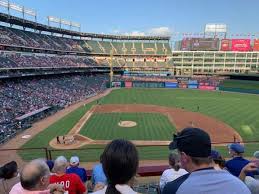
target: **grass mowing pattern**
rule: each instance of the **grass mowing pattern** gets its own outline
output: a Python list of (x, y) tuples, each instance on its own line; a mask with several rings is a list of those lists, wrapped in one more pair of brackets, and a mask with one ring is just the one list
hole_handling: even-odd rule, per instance
[(197, 106), (199, 106), (199, 112), (218, 119), (226, 123), (238, 131), (242, 138), (247, 141), (252, 140), (259, 140), (259, 118), (259, 95), (255, 95), (235, 93), (203, 91), (186, 89), (187, 90), (177, 89), (123, 89), (119, 90), (116, 90), (111, 93), (102, 100), (102, 104), (130, 104), (135, 102), (139, 104), (151, 104), (169, 107), (183, 107), (188, 110), (193, 112), (197, 111)]
[[(152, 104), (169, 107), (183, 107), (190, 111), (196, 111), (198, 105), (200, 108), (200, 113), (214, 117), (228, 124), (238, 131), (244, 140), (259, 140), (259, 95), (242, 94), (238, 93), (216, 92), (193, 90), (169, 89), (122, 89), (120, 90), (115, 90), (110, 94), (99, 101), (104, 104), (129, 104), (133, 103), (142, 104)], [(83, 115), (91, 106), (91, 104), (84, 107), (81, 107), (55, 123), (39, 134), (22, 147), (44, 147), (48, 146), (49, 141), (58, 135), (62, 135), (68, 132), (72, 127)], [(99, 156), (102, 151), (102, 147), (98, 149), (90, 149), (79, 151), (68, 151), (62, 152), (58, 151), (53, 153), (53, 159), (57, 153), (57, 155), (64, 155), (68, 157), (75, 154), (81, 156), (83, 161), (95, 161), (99, 159)], [(140, 147), (140, 159), (167, 159), (168, 149), (167, 147)], [(29, 160), (35, 158), (44, 157), (43, 152), (37, 151), (22, 151), (20, 153), (23, 158)], [(250, 144), (246, 146), (246, 155), (250, 156), (254, 151), (258, 150), (258, 144)], [(222, 151), (224, 156), (227, 156), (227, 151), (225, 147), (216, 148)]]
[[(53, 124), (38, 134), (21, 147), (24, 148), (31, 148), (46, 147), (50, 147), (49, 144), (50, 140), (51, 140), (57, 136), (61, 136), (68, 133), (69, 131), (80, 119), (91, 107), (95, 102), (93, 102), (85, 106), (82, 106), (74, 111), (70, 113)], [(20, 156), (24, 159), (29, 160), (37, 158), (45, 157), (44, 152), (43, 150), (31, 150), (29, 151), (19, 151)]]
[[(104, 140), (109, 140), (117, 138), (122, 138), (132, 140), (170, 140), (173, 134), (176, 130), (175, 128), (168, 119), (168, 117), (158, 113), (97, 113), (92, 115), (88, 121), (81, 130), (79, 134), (89, 137), (93, 139)], [(125, 128), (118, 125), (119, 121), (133, 121), (137, 123), (137, 126), (129, 128)]]

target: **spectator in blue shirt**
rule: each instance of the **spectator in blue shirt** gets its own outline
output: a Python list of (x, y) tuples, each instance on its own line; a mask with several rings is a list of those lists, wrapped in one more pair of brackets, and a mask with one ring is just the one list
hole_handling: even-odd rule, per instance
[[(243, 158), (244, 148), (244, 146), (238, 143), (233, 143), (228, 146), (229, 150), (229, 154), (231, 155), (232, 159), (227, 161), (225, 164), (226, 169), (233, 175), (237, 177), (238, 177), (243, 167), (247, 165), (250, 161)], [(253, 178), (253, 172), (252, 174), (251, 172), (246, 175), (248, 176), (252, 176)]]
[(106, 185), (107, 183), (107, 179), (104, 173), (103, 168), (101, 163), (100, 163), (96, 165), (95, 165), (92, 172), (92, 181), (93, 185), (100, 184)]
[(70, 160), (70, 166), (66, 171), (67, 174), (69, 174), (73, 173), (78, 175), (82, 181), (83, 182), (85, 183), (87, 180), (87, 173), (85, 169), (80, 167), (79, 166), (79, 157), (75, 156), (72, 156)]

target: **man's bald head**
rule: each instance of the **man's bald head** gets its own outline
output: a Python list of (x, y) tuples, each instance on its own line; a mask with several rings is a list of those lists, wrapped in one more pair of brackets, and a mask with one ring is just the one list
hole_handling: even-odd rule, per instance
[[(38, 160), (33, 160), (24, 167), (21, 173), (21, 175), (20, 179), (22, 187), (27, 190), (34, 190), (47, 189), (45, 188), (41, 188), (44, 187), (44, 186), (40, 184), (43, 177), (51, 175), (48, 167), (45, 161), (40, 159), (36, 159)], [(46, 187), (48, 186), (47, 184)]]

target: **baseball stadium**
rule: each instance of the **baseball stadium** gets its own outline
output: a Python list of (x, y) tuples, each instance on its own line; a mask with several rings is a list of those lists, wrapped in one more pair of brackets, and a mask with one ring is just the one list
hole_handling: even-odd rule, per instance
[[(138, 179), (144, 182), (142, 186), (139, 182), (138, 188), (140, 193), (161, 193), (156, 187), (163, 171), (168, 168), (169, 145), (175, 135), (185, 128), (201, 128), (210, 135), (212, 148), (220, 152), (223, 158), (230, 159), (228, 145), (236, 142), (245, 147), (244, 157), (250, 159), (259, 148), (259, 40), (256, 33), (246, 34), (230, 35), (225, 24), (206, 24), (203, 33), (181, 33), (180, 40), (174, 40), (175, 36), (143, 35), (117, 35), (82, 32), (80, 24), (49, 16), (47, 25), (37, 20), (38, 15), (35, 11), (5, 0), (0, 0), (0, 6), (7, 10), (0, 12), (0, 141), (0, 166), (13, 160), (21, 167), (30, 161), (36, 159), (54, 160), (59, 156), (71, 157), (78, 156), (81, 164), (90, 172), (92, 167), (98, 162), (107, 144), (116, 139), (127, 139), (135, 145), (139, 154)], [(22, 16), (13, 15), (10, 10), (21, 12)]]

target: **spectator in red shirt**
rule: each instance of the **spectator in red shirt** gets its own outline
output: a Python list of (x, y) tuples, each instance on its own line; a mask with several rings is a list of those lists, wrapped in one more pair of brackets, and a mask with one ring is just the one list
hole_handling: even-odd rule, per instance
[(59, 156), (55, 161), (53, 171), (57, 174), (55, 174), (50, 177), (50, 183), (54, 183), (63, 185), (66, 192), (67, 190), (69, 194), (80, 194), (87, 193), (85, 185), (82, 182), (79, 176), (75, 174), (66, 174), (66, 169), (68, 165), (67, 159), (63, 156)]

